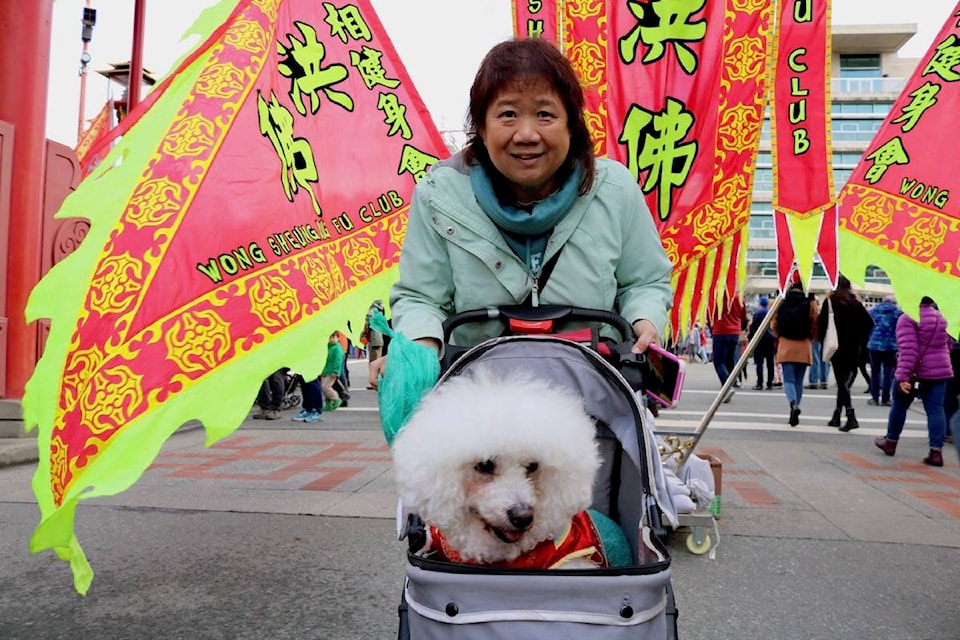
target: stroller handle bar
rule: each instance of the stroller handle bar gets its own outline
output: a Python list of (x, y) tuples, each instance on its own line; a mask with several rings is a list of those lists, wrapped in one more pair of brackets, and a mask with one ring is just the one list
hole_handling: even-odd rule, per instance
[(547, 323), (559, 321), (583, 321), (598, 322), (609, 325), (618, 330), (625, 342), (632, 342), (633, 332), (632, 325), (619, 314), (609, 311), (561, 305), (545, 305), (534, 307), (522, 305), (507, 305), (466, 311), (452, 315), (443, 323), (444, 343), (449, 344), (452, 333), (456, 328), (466, 324), (494, 320), (506, 322), (515, 321), (522, 323)]

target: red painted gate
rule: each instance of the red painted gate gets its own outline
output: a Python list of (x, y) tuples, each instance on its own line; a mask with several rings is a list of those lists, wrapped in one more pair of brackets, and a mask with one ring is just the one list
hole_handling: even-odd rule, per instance
[[(86, 235), (90, 223), (83, 219), (55, 220), (54, 216), (65, 198), (77, 187), (81, 178), (80, 166), (74, 149), (47, 139), (45, 150), (45, 163), (42, 220), (41, 274), (45, 274), (55, 264), (74, 251)], [(14, 128), (10, 123), (0, 121), (0, 265), (4, 265), (3, 274), (0, 278), (0, 398), (6, 397), (7, 337), (8, 311), (5, 307), (7, 284), (7, 263), (9, 251), (9, 229), (12, 212), (10, 202)], [(41, 320), (37, 326), (38, 335), (36, 359), (40, 358), (49, 330), (49, 321)]]

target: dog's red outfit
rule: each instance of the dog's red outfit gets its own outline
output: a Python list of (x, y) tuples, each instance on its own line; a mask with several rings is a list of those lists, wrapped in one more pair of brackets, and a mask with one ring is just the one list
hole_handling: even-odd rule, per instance
[(586, 558), (599, 567), (609, 567), (599, 534), (589, 514), (585, 511), (577, 514), (563, 533), (555, 539), (542, 541), (536, 547), (511, 561), (502, 561), (490, 563), (480, 563), (461, 559), (457, 551), (451, 548), (442, 533), (435, 526), (430, 526), (427, 549), (436, 552), (431, 558), (465, 564), (477, 564), (497, 568), (524, 569), (555, 569), (576, 558)]

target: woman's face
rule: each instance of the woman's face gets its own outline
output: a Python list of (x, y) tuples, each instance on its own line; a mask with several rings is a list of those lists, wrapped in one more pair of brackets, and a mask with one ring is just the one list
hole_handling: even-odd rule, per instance
[(567, 158), (571, 137), (565, 108), (557, 93), (544, 82), (509, 86), (497, 94), (487, 109), (481, 136), (493, 164), (509, 182), (518, 202), (523, 203), (542, 199), (554, 192), (559, 186), (556, 174)]

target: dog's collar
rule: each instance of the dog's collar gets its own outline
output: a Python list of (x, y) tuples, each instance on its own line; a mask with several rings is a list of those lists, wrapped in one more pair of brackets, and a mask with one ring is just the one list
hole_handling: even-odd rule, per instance
[(528, 569), (555, 569), (574, 559), (585, 557), (599, 567), (609, 567), (608, 561), (602, 550), (601, 538), (589, 514), (585, 511), (577, 514), (571, 521), (563, 536), (539, 542), (533, 549), (513, 560), (482, 563), (463, 559), (457, 551), (451, 547), (447, 539), (439, 529), (431, 525), (428, 532), (429, 540), (422, 553), (433, 552), (432, 558), (461, 564), (482, 565), (497, 568)]

